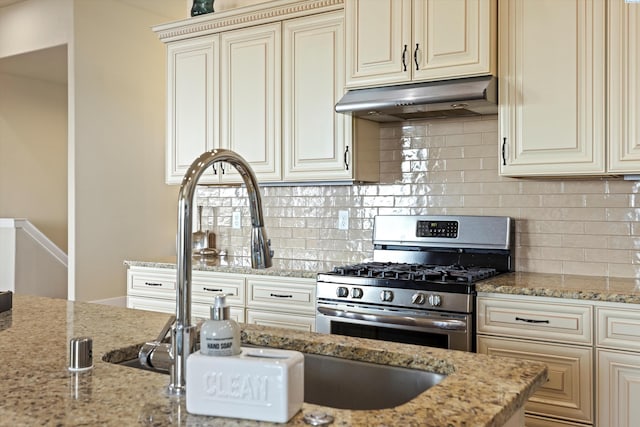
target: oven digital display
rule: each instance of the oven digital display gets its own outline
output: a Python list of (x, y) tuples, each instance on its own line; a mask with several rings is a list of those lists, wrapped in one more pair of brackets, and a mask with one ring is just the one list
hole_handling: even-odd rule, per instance
[(416, 237), (428, 237), (451, 238), (457, 238), (458, 234), (458, 221), (417, 221)]

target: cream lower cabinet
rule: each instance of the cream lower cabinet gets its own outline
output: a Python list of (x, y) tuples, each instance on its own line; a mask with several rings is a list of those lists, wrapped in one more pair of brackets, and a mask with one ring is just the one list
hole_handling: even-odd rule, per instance
[(629, 427), (640, 426), (640, 309), (629, 309), (629, 305), (599, 303), (596, 308), (597, 317), (596, 346), (598, 389), (596, 401), (598, 409), (598, 426), (604, 426)]
[[(131, 308), (169, 313), (176, 313), (176, 269), (138, 267), (129, 267), (127, 274), (127, 307)], [(217, 293), (225, 293), (230, 307), (231, 318), (239, 322), (245, 323), (245, 288), (244, 279), (240, 276), (220, 273), (193, 271), (192, 276), (192, 315), (193, 319), (210, 319), (210, 307), (213, 302), (213, 295)]]
[(252, 276), (247, 278), (247, 323), (276, 327), (282, 327), (311, 332), (315, 330), (315, 310), (316, 288), (315, 279), (309, 279), (263, 276)]
[[(258, 324), (307, 331), (315, 331), (315, 279), (241, 274), (237, 273), (225, 273), (195, 270), (192, 274), (192, 316), (194, 320), (210, 318), (210, 307), (213, 302), (213, 294), (226, 293), (232, 317), (236, 322)], [(176, 269), (130, 266), (127, 272), (127, 307), (158, 312), (175, 313), (176, 286)]]
[(395, 84), (416, 81), (439, 80), (457, 77), (494, 74), (496, 65), (496, 0), (468, 0), (462, 1), (436, 0), (346, 0), (346, 7), (347, 87), (357, 87)]
[(547, 364), (549, 380), (529, 400), (525, 407), (527, 427), (547, 426), (592, 425), (594, 421), (593, 393), (593, 370), (592, 305), (568, 303), (563, 300), (535, 297), (493, 296), (479, 296), (477, 302), (478, 323), (477, 328), (477, 348), (479, 353), (538, 361)]

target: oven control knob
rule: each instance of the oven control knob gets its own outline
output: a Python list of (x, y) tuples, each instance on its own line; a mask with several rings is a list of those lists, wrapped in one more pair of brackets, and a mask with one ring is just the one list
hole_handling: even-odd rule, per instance
[(348, 297), (349, 293), (349, 291), (347, 287), (343, 287), (341, 286), (336, 289), (336, 293), (337, 297)]
[(351, 296), (354, 298), (359, 299), (363, 297), (363, 290), (360, 288), (356, 288), (354, 287), (351, 292)]
[(416, 293), (412, 296), (412, 300), (411, 300), (413, 304), (423, 305), (425, 303), (426, 299), (425, 295), (422, 293)]
[(430, 305), (436, 307), (441, 305), (441, 299), (440, 295), (435, 294), (431, 294), (430, 296), (429, 294), (428, 300)]
[(393, 292), (389, 290), (383, 290), (380, 295), (381, 301), (385, 302), (389, 302), (393, 301), (393, 296), (394, 298)]

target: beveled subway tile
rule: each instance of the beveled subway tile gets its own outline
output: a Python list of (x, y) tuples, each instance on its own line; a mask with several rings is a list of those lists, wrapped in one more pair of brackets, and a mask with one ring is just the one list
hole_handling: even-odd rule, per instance
[(603, 194), (605, 193), (606, 183), (605, 181), (574, 181), (568, 180), (563, 183), (563, 193), (568, 194), (587, 194), (592, 193)]
[(640, 208), (610, 208), (605, 208), (606, 216), (606, 221), (619, 221), (636, 222), (640, 221)]
[[(483, 143), (483, 139), (482, 134), (475, 133), (471, 134), (456, 134), (448, 135), (445, 137), (445, 145), (448, 147), (453, 147), (474, 148), (481, 147)], [(495, 151), (497, 157), (497, 147)]]
[(608, 276), (612, 277), (631, 278), (640, 278), (640, 265), (625, 264), (617, 263), (609, 263), (607, 267), (608, 269)]
[(499, 206), (504, 207), (527, 207), (525, 208), (533, 207), (537, 208), (542, 206), (541, 197), (542, 196), (534, 195), (508, 194), (503, 194), (499, 196)]
[(585, 196), (581, 195), (569, 194), (557, 195), (544, 195), (540, 197), (540, 202), (541, 206), (546, 207), (586, 207)]
[(608, 237), (600, 235), (588, 235), (590, 234), (578, 235), (575, 234), (571, 235), (563, 235), (562, 240), (562, 245), (565, 247), (594, 248), (607, 248), (607, 241)]
[(565, 274), (583, 275), (598, 276), (606, 276), (608, 271), (608, 267), (607, 263), (588, 262), (584, 262), (562, 261), (562, 273)]
[(464, 195), (463, 198), (464, 203), (464, 207), (470, 208), (485, 207), (496, 207), (500, 206), (500, 196), (496, 195)]
[[(615, 222), (599, 221), (595, 221), (584, 224), (589, 234), (599, 234), (617, 236), (632, 236), (631, 225), (627, 222)], [(568, 227), (573, 223), (565, 223), (563, 226)]]
[(608, 242), (606, 247), (610, 249), (624, 249), (633, 250), (640, 249), (640, 238), (633, 236), (607, 236)]
[(440, 135), (460, 134), (464, 133), (464, 122), (452, 120), (443, 120), (441, 121), (432, 121), (427, 130), (429, 136)]
[(585, 249), (585, 261), (590, 262), (601, 262), (612, 263), (629, 264), (633, 263), (633, 257), (634, 259), (633, 251), (626, 250), (602, 249), (598, 248), (596, 249)]
[(523, 233), (519, 233), (519, 243), (521, 246), (536, 247), (562, 247), (562, 235), (556, 234), (541, 234)]
[(477, 120), (473, 121), (468, 121), (463, 123), (463, 133), (475, 133), (492, 132), (496, 132), (497, 127), (498, 125), (497, 120)]
[(585, 198), (585, 203), (586, 207), (629, 207), (633, 206), (632, 202), (633, 196), (626, 195), (620, 194), (588, 194), (584, 196)]
[(520, 194), (520, 184), (517, 182), (510, 182), (488, 183), (474, 183), (470, 182), (463, 184), (472, 188), (475, 186), (480, 186), (480, 189), (476, 190), (476, 193), (481, 194), (500, 194), (504, 195), (511, 194)]

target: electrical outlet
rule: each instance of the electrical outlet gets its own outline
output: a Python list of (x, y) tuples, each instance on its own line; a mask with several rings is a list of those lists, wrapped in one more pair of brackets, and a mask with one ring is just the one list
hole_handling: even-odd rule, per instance
[(232, 228), (235, 229), (240, 229), (241, 227), (241, 213), (237, 211), (234, 211), (232, 214)]
[(340, 210), (339, 213), (338, 225), (338, 229), (343, 230), (347, 230), (349, 227), (349, 212), (346, 210)]

